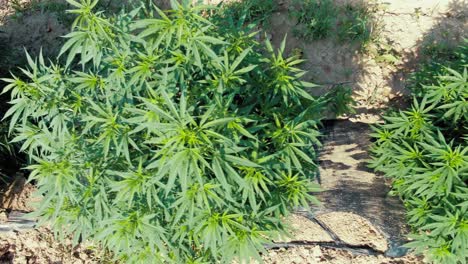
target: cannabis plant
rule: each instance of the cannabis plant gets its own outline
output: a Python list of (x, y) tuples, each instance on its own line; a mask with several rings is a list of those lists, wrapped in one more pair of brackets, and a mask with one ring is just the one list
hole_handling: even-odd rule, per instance
[(353, 98), (353, 91), (351, 87), (344, 84), (339, 84), (332, 86), (332, 89), (325, 96), (328, 102), (328, 110), (332, 113), (337, 117), (346, 114), (351, 114), (355, 113), (355, 108), (356, 103)]
[(238, 0), (240, 1), (222, 2), (219, 4), (219, 8), (214, 13), (213, 19), (218, 21), (223, 24), (241, 24), (247, 26), (251, 28), (258, 27), (268, 27), (273, 13), (278, 9), (278, 1), (274, 0)]
[(11, 121), (10, 130), (30, 158), (30, 180), (34, 180), (43, 199), (36, 213), (42, 223), (49, 223), (59, 236), (71, 235), (75, 242), (91, 239), (98, 241), (124, 263), (230, 263), (234, 258), (243, 263), (257, 257), (271, 237), (284, 230), (280, 218), (297, 206), (306, 206), (317, 200), (310, 194), (315, 188), (311, 181), (316, 171), (314, 146), (319, 144), (317, 126), (323, 100), (314, 99), (303, 89), (314, 85), (300, 81), (305, 72), (296, 67), (302, 61), (284, 54), (285, 42), (277, 53), (267, 41), (266, 47), (255, 42), (253, 35), (238, 28), (221, 27), (212, 22), (205, 7), (172, 1), (172, 10), (164, 12), (155, 7), (149, 9), (141, 8), (108, 18), (103, 12), (93, 12), (98, 0), (67, 1), (76, 8), (70, 11), (77, 16), (60, 56), (61, 61), (47, 63), (40, 55), (36, 60), (28, 56), (29, 67), (22, 70), (26, 78), (13, 77), (5, 80), (12, 97), (12, 106), (6, 115)]
[(376, 6), (372, 2), (368, 3), (361, 2), (354, 4), (346, 4), (343, 9), (343, 16), (342, 16), (338, 26), (338, 40), (343, 43), (349, 42), (354, 43), (358, 43), (362, 52), (369, 44), (376, 39), (376, 31), (378, 27), (377, 20), (374, 13), (377, 11)]
[(468, 74), (466, 66), (460, 73), (450, 68), (445, 69), (446, 75), (436, 77), (439, 85), (423, 86), (424, 95), (422, 98), (416, 97), (410, 109), (385, 116), (385, 124), (375, 128), (372, 166), (394, 180), (393, 186), (394, 192), (401, 197), (408, 210), (408, 220), (413, 229), (412, 241), (406, 245), (414, 249), (416, 253), (425, 253), (434, 263), (465, 263), (468, 259), (468, 132)]
[(294, 30), (294, 33), (299, 37), (308, 40), (315, 40), (327, 38), (334, 28), (338, 14), (338, 9), (331, 0), (304, 0), (306, 1), (295, 0), (290, 10), (291, 15), (297, 19), (298, 25)]
[(465, 39), (459, 47), (449, 48), (439, 44), (426, 44), (423, 48), (423, 53), (427, 60), (421, 64), (418, 71), (412, 73), (408, 82), (408, 88), (418, 97), (423, 97), (427, 91), (425, 88), (435, 85), (436, 86), (443, 86), (443, 84), (439, 85), (440, 79), (439, 77), (448, 74), (447, 68), (449, 68), (459, 72), (462, 72), (465, 66), (468, 65), (468, 39)]

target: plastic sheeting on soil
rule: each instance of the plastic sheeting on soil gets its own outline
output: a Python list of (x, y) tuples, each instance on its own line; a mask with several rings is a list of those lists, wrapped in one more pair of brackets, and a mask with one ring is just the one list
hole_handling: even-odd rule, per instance
[(393, 256), (400, 256), (405, 254), (406, 250), (400, 246), (406, 241), (407, 228), (405, 218), (405, 209), (398, 197), (389, 196), (390, 187), (383, 176), (375, 174), (366, 166), (369, 158), (368, 149), (371, 143), (369, 134), (371, 130), (368, 124), (356, 123), (346, 120), (326, 122), (324, 130), (323, 146), (319, 156), (320, 170), (318, 180), (322, 187), (323, 192), (316, 194), (323, 203), (323, 207), (317, 213), (334, 211), (354, 213), (367, 219), (386, 235), (389, 241), (389, 249), (386, 255)]

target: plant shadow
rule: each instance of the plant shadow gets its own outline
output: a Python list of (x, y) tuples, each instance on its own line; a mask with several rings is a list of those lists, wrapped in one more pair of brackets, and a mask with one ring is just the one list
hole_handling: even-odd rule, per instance
[[(439, 63), (446, 66), (450, 66), (452, 60), (457, 59), (453, 57), (455, 49), (462, 45), (468, 44), (464, 41), (468, 39), (468, 1), (464, 0), (451, 0), (445, 8), (433, 22), (431, 27), (427, 29), (422, 37), (416, 43), (414, 49), (405, 51), (401, 56), (405, 59), (392, 74), (388, 84), (401, 86), (409, 88), (415, 85), (412, 75), (426, 65), (432, 63)], [(417, 18), (417, 20), (424, 20), (423, 16)]]
[(323, 191), (315, 194), (323, 203), (323, 207), (317, 207), (311, 204), (312, 209), (321, 212), (333, 211), (344, 212), (351, 212), (370, 220), (379, 229), (386, 235), (390, 244), (389, 254), (403, 255), (407, 252), (399, 247), (407, 241), (405, 237), (409, 230), (405, 223), (405, 209), (398, 197), (388, 196), (390, 189), (389, 183), (382, 175), (374, 173), (367, 165), (370, 156), (368, 150), (372, 143), (369, 135), (370, 131), (368, 124), (346, 120), (326, 121), (323, 130), (323, 146), (319, 153), (319, 161), (320, 167), (317, 179)]

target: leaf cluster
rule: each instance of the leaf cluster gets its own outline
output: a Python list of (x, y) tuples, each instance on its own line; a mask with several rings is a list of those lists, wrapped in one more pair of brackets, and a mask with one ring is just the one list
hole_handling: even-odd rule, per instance
[(35, 60), (28, 55), (28, 67), (21, 70), (25, 77), (4, 79), (8, 84), (3, 92), (11, 92), (11, 107), (6, 115), (10, 120), (10, 131), (30, 158), (30, 180), (34, 180), (43, 199), (35, 215), (44, 223), (50, 224), (59, 236), (72, 235), (74, 242), (90, 239), (98, 241), (119, 259), (127, 263), (228, 263), (235, 259), (247, 262), (253, 257), (258, 259), (264, 244), (285, 229), (280, 219), (297, 206), (306, 206), (317, 200), (309, 193), (317, 189), (311, 182), (316, 171), (314, 146), (319, 145), (317, 128), (324, 102), (310, 96), (303, 88), (315, 86), (300, 79), (306, 73), (297, 67), (302, 61), (295, 57), (284, 57), (285, 42), (276, 52), (268, 41), (265, 46), (258, 44), (251, 33), (239, 27), (224, 27), (208, 16), (207, 7), (172, 1), (172, 10), (164, 12), (156, 7), (150, 10), (142, 8), (110, 17), (94, 10), (99, 1), (83, 0), (67, 0), (75, 8), (68, 12), (76, 15), (72, 32), (68, 34), (58, 62), (46, 62), (41, 55)]
[(310, 0), (302, 1), (296, 0), (290, 9), (291, 16), (297, 19), (297, 25), (294, 30), (296, 36), (308, 40), (316, 40), (325, 39), (335, 35), (337, 36), (337, 41), (344, 42), (358, 43), (362, 47), (367, 46), (375, 37), (374, 35), (377, 24), (375, 17), (373, 16), (374, 6), (368, 3), (349, 3), (342, 6), (337, 6), (332, 0)]
[(385, 116), (385, 124), (375, 128), (373, 136), (376, 140), (372, 148), (373, 158), (370, 166), (394, 179), (392, 191), (400, 196), (408, 210), (408, 220), (413, 229), (412, 241), (406, 245), (414, 249), (416, 253), (423, 253), (436, 263), (466, 263), (468, 256), (468, 142), (467, 134), (468, 120), (468, 76), (467, 67), (459, 72), (449, 68), (444, 69), (445, 75), (437, 76), (437, 85), (424, 86), (424, 97), (415, 97), (410, 109)]
[(315, 0), (308, 0), (304, 1), (296, 1), (290, 10), (291, 15), (297, 19), (298, 23), (298, 27), (296, 27), (294, 31), (297, 36), (309, 40), (314, 40), (327, 38), (331, 34), (336, 22), (336, 17), (338, 14), (338, 9), (331, 0), (325, 0), (321, 1)]
[(328, 99), (327, 106), (328, 106), (328, 110), (332, 113), (337, 117), (346, 114), (351, 114), (355, 113), (354, 107), (356, 103), (353, 98), (353, 91), (351, 87), (345, 84), (336, 84), (338, 85), (333, 85), (331, 91), (327, 93), (325, 97)]
[(375, 7), (373, 4), (367, 3), (362, 2), (357, 4), (346, 4), (342, 11), (343, 15), (341, 19), (338, 23), (338, 40), (343, 43), (346, 42), (359, 43), (362, 49), (366, 47), (376, 38), (375, 34), (378, 26), (375, 16)]
[(214, 19), (218, 20), (222, 23), (238, 25), (239, 24), (244, 24), (252, 26), (262, 25), (264, 27), (268, 27), (271, 18), (273, 13), (278, 9), (278, 0), (241, 0), (239, 1), (234, 1), (225, 3), (223, 2), (219, 5), (219, 9), (215, 13)]
[(464, 67), (468, 64), (468, 39), (465, 39), (461, 45), (455, 48), (450, 48), (444, 47), (440, 44), (426, 44), (423, 48), (423, 53), (427, 58), (425, 62), (421, 64), (418, 70), (412, 73), (407, 85), (414, 95), (418, 97), (422, 97), (428, 92), (425, 88), (433, 85), (438, 86), (444, 85), (443, 83), (439, 84), (439, 82), (444, 82), (439, 77), (448, 73), (447, 68), (449, 68), (459, 72), (463, 71)]

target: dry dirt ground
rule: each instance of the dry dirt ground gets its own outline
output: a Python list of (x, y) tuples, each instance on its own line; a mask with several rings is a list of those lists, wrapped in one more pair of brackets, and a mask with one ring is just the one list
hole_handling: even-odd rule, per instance
[(388, 238), (391, 244), (390, 250), (394, 252), (402, 250), (399, 246), (405, 243), (408, 230), (406, 224), (405, 209), (398, 197), (388, 195), (390, 188), (384, 177), (375, 173), (366, 166), (369, 156), (368, 151), (371, 144), (371, 139), (369, 135), (371, 131), (368, 124), (360, 122), (352, 122), (348, 120), (331, 121), (326, 127), (322, 141), (323, 145), (320, 152), (319, 161), (319, 175), (317, 179), (323, 191), (316, 195), (323, 203), (316, 213), (334, 211), (341, 211), (354, 213), (369, 220), (380, 229)]
[[(357, 102), (357, 114), (350, 119), (373, 123), (379, 119), (378, 110), (386, 107), (393, 102), (398, 102), (402, 95), (409, 94), (404, 85), (409, 72), (413, 70), (419, 61), (425, 56), (423, 50), (427, 45), (436, 44), (451, 47), (459, 45), (462, 40), (467, 37), (467, 28), (468, 2), (464, 0), (383, 0), (372, 1), (352, 0), (334, 0), (343, 4), (351, 2), (365, 2), (374, 9), (374, 14), (376, 38), (369, 48), (370, 52), (359, 53), (355, 44), (337, 45), (336, 40), (328, 39), (316, 41), (304, 41), (294, 36), (293, 30), (296, 23), (288, 14), (288, 1), (284, 1), (283, 7), (274, 16), (271, 26), (271, 32), (273, 41), (276, 45), (280, 44), (287, 33), (287, 51), (299, 50), (303, 52), (303, 57), (306, 61), (303, 67), (309, 71), (305, 78), (313, 82), (324, 85), (317, 93), (322, 93), (337, 84), (344, 83), (351, 85), (354, 92), (354, 98)], [(379, 48), (387, 45), (392, 48), (385, 53), (393, 54), (399, 61), (392, 63), (378, 62), (379, 55), (383, 55)]]
[[(426, 55), (423, 51), (425, 47), (435, 44), (451, 47), (458, 45), (467, 34), (468, 1), (462, 0), (388, 0), (364, 1), (374, 6), (378, 35), (374, 43), (374, 51), (387, 44), (392, 48), (387, 51), (399, 59), (395, 63), (384, 63), (379, 61), (375, 52), (360, 53), (354, 45), (338, 45), (334, 40), (304, 41), (295, 37), (292, 31), (296, 22), (287, 14), (289, 0), (279, 0), (281, 4), (267, 30), (274, 44), (278, 45), (287, 33), (287, 53), (300, 50), (307, 61), (301, 66), (309, 71), (305, 78), (322, 86), (316, 93), (324, 93), (336, 84), (345, 83), (352, 87), (357, 105), (357, 114), (346, 117), (350, 122), (357, 121), (371, 123), (378, 122), (381, 109), (394, 103), (399, 106), (401, 97), (407, 93), (405, 86), (408, 75)], [(346, 212), (335, 212), (340, 207), (330, 203), (329, 208), (314, 216), (318, 221), (297, 214), (288, 220), (293, 231), (293, 237), (279, 239), (278, 242), (291, 243), (296, 246), (279, 249), (271, 249), (264, 257), (265, 263), (421, 263), (420, 259), (410, 256), (402, 258), (390, 258), (380, 254), (389, 246), (385, 233), (371, 223), (386, 225), (373, 217), (376, 209), (361, 213), (358, 207), (365, 207), (352, 199)], [(21, 180), (17, 180), (0, 194), (0, 263), (99, 263), (95, 247), (82, 245), (73, 248), (69, 242), (58, 243), (47, 229), (9, 231), (1, 232), (8, 213), (3, 209), (29, 211), (33, 209), (25, 201), (31, 198), (32, 187)], [(13, 67), (20, 65), (24, 62), (23, 47), (35, 55), (41, 47), (46, 56), (56, 54), (62, 42), (61, 36), (67, 32), (66, 19), (58, 12), (37, 10), (18, 14), (12, 9), (14, 1), (23, 5), (31, 0), (0, 0), (0, 76), (4, 76)], [(382, 180), (371, 173), (360, 169), (358, 161), (363, 159), (361, 149), (355, 149), (362, 144), (357, 139), (342, 146), (334, 146), (325, 150), (321, 172), (324, 176), (323, 187), (327, 192), (321, 197), (325, 200), (333, 196), (342, 201), (349, 198), (336, 191), (351, 186), (362, 186)], [(371, 248), (375, 254), (366, 254), (347, 249), (326, 248), (327, 243), (333, 243), (337, 241), (342, 244)], [(353, 0), (335, 0), (342, 4)], [(118, 5), (119, 1), (109, 1), (110, 5)], [(206, 0), (214, 3), (219, 0)], [(346, 170), (351, 173), (345, 175)]]
[(53, 236), (52, 232), (44, 227), (39, 229), (26, 230), (19, 232), (11, 232), (4, 234), (0, 233), (0, 264), (11, 264), (9, 263), (28, 264), (32, 263), (43, 264), (52, 263), (56, 264), (61, 263), (79, 264), (92, 263), (102, 263), (97, 255), (96, 247), (92, 246), (91, 244), (87, 245), (82, 244), (73, 248), (71, 241), (66, 241), (59, 243)]
[(356, 254), (346, 250), (338, 250), (315, 246), (305, 246), (303, 247), (299, 247), (287, 249), (282, 249), (271, 251), (264, 257), (265, 263), (276, 264), (313, 264), (317, 263), (330, 264), (411, 264), (422, 263), (420, 259), (410, 256), (402, 258), (389, 258), (382, 256), (372, 256)]
[[(347, 213), (334, 212), (320, 215), (321, 223), (326, 222), (332, 232), (326, 231), (320, 226), (306, 217), (299, 215), (293, 215), (286, 220), (290, 224), (292, 236), (285, 239), (278, 239), (276, 247), (270, 249), (262, 256), (265, 263), (274, 263), (283, 264), (290, 263), (301, 264), (305, 263), (344, 264), (366, 264), (390, 263), (397, 264), (411, 263), (410, 264), (422, 263), (421, 259), (410, 255), (399, 258), (390, 258), (381, 253), (387, 249), (386, 241), (380, 232), (376, 229), (365, 219), (353, 214)], [(73, 248), (71, 241), (66, 239), (59, 243), (47, 228), (27, 229), (3, 232), (0, 223), (0, 264), (21, 263), (107, 263), (114, 263), (99, 250), (99, 248), (90, 243), (83, 243)], [(338, 239), (353, 247), (338, 248), (331, 243)], [(371, 248), (376, 251), (369, 254), (365, 250), (358, 251), (359, 246)], [(282, 242), (288, 242), (287, 246), (282, 246)]]

